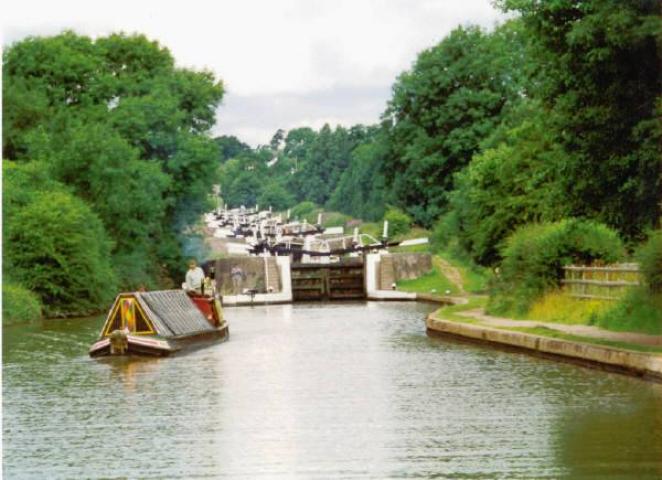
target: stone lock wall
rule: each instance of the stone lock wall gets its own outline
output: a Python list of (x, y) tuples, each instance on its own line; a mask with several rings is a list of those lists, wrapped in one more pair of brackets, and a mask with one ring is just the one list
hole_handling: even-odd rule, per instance
[[(243, 289), (254, 289), (261, 293), (265, 293), (269, 287), (274, 293), (282, 289), (275, 257), (268, 257), (265, 269), (265, 261), (264, 257), (257, 257), (237, 256), (220, 259), (215, 261), (215, 275), (218, 291), (223, 295), (230, 295), (242, 293)], [(231, 271), (234, 266), (238, 266), (242, 272), (242, 278), (236, 291), (232, 280)], [(267, 281), (267, 274), (269, 277)]]
[(430, 253), (392, 253), (395, 281), (401, 280), (412, 279), (419, 277), (432, 270), (432, 261)]
[(393, 253), (380, 256), (379, 271), (378, 286), (380, 290), (390, 290), (393, 284), (399, 280), (408, 279), (413, 279), (421, 276), (428, 272), (432, 269), (432, 262), (431, 255), (427, 253)]

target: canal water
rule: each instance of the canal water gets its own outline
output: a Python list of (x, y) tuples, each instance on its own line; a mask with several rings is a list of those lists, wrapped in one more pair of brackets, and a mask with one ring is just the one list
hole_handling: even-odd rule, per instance
[(3, 340), (3, 472), (6, 479), (191, 478), (444, 478), (457, 479), (500, 478), (645, 479), (662, 478), (662, 386), (623, 376), (426, 335), (423, 317), (434, 307), (422, 304), (392, 302), (384, 303), (303, 304), (226, 309), (231, 331), (231, 341), (170, 359), (92, 361), (85, 352), (102, 324), (103, 318), (50, 321), (37, 326), (4, 328)]

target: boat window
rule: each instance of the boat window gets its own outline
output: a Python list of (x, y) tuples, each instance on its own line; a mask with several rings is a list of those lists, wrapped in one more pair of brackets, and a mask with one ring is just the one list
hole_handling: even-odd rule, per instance
[(112, 318), (108, 323), (104, 331), (104, 335), (109, 336), (115, 330), (122, 330), (127, 329), (129, 332), (139, 334), (154, 334), (155, 330), (151, 322), (147, 319), (139, 305), (134, 298), (128, 297), (122, 297), (116, 303), (112, 314)]
[(136, 317), (135, 333), (153, 333), (153, 331), (149, 324), (143, 316), (139, 311)]
[(109, 323), (107, 328), (106, 329), (105, 334), (108, 335), (114, 331), (114, 330), (118, 330), (122, 328), (121, 323), (121, 314), (119, 310), (120, 309), (117, 309), (112, 319)]

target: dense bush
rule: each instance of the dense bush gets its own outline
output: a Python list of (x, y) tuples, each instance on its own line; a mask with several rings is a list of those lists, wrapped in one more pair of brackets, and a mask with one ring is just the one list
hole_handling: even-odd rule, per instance
[(318, 208), (316, 204), (309, 201), (305, 201), (298, 204), (291, 209), (291, 218), (297, 218), (302, 219), (308, 216), (314, 212)]
[(111, 266), (111, 244), (100, 220), (84, 202), (67, 191), (65, 187), (57, 182), (40, 182), (38, 176), (30, 178), (29, 173), (38, 173), (38, 164), (15, 165), (6, 161), (4, 167), (3, 228), (4, 261), (3, 270), (7, 276), (38, 295), (44, 307), (44, 313), (49, 316), (89, 313), (106, 306), (106, 302), (114, 295), (117, 285), (116, 277)]
[(501, 264), (499, 276), (494, 285), (488, 308), (490, 312), (523, 315), (535, 300), (547, 290), (558, 286), (563, 274), (563, 266), (573, 263), (586, 264), (601, 261), (607, 263), (618, 261), (623, 254), (623, 245), (617, 233), (604, 225), (589, 221), (573, 219), (553, 223), (533, 224), (524, 226), (514, 232), (507, 240), (501, 253), (503, 260)]
[(646, 243), (641, 247), (637, 253), (637, 258), (639, 262), (641, 271), (644, 277), (645, 281), (649, 288), (654, 293), (662, 293), (662, 230), (657, 230), (651, 235)]
[(2, 285), (2, 320), (3, 326), (22, 323), (26, 323), (41, 319), (42, 306), (37, 295), (25, 288), (13, 283), (10, 283), (5, 280)]
[(384, 220), (388, 221), (388, 233), (390, 237), (401, 235), (408, 233), (413, 222), (411, 217), (400, 210), (396, 208), (391, 207), (387, 211), (384, 217)]

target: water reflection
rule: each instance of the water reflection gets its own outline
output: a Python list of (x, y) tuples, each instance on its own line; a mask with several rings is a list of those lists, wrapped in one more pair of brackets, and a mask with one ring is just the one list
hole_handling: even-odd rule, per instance
[(228, 478), (412, 478), (654, 478), (661, 475), (662, 423), (660, 408), (662, 387), (626, 377), (425, 335), (423, 319), (432, 306), (397, 303), (305, 304), (229, 309), (225, 312), (231, 326), (231, 341), (173, 358), (89, 360), (85, 352), (98, 333), (103, 318), (71, 320), (5, 330), (3, 387), (4, 475), (11, 478), (79, 478)]
[(129, 394), (136, 391), (137, 384), (145, 379), (158, 374), (163, 361), (167, 361), (167, 359), (146, 357), (111, 357), (109, 358), (101, 358), (97, 360), (100, 365), (106, 365), (110, 370), (110, 381), (116, 382), (124, 387), (124, 393)]
[(566, 409), (558, 418), (554, 428), (555, 438), (555, 448), (559, 463), (567, 468), (567, 478), (579, 479), (584, 478), (621, 478), (658, 479), (662, 477), (662, 385), (638, 390), (634, 384), (634, 391), (624, 395), (615, 395), (606, 389), (595, 391), (595, 400), (592, 404)]

